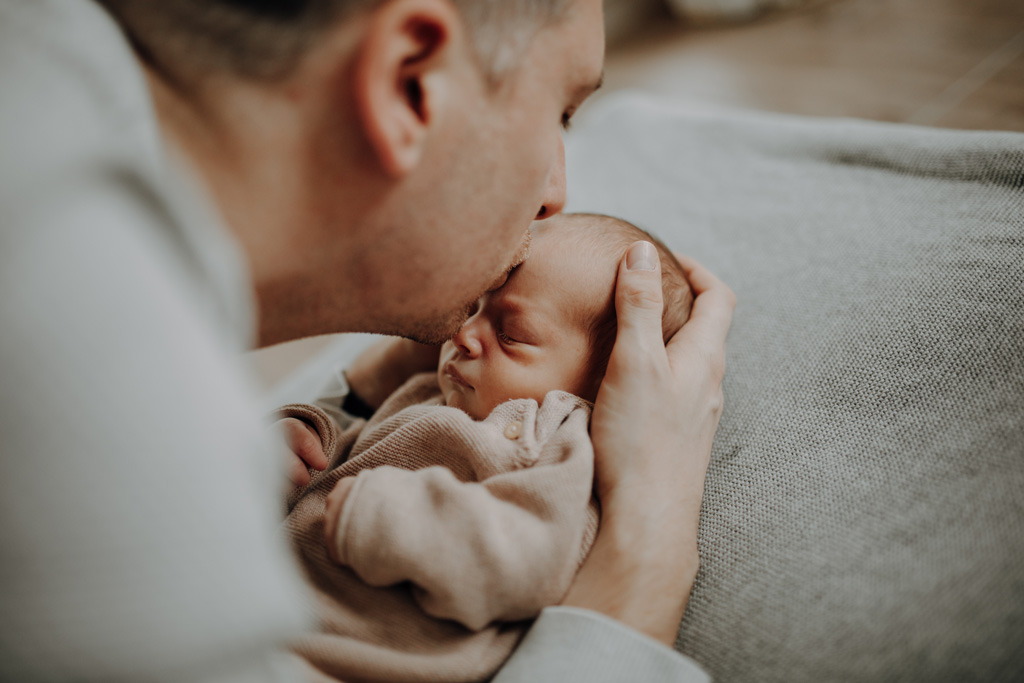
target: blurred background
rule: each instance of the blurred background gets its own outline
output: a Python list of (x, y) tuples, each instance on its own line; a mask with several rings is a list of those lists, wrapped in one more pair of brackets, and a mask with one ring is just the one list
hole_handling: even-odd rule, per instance
[[(960, 129), (1024, 131), (1024, 0), (604, 0), (608, 40), (605, 86), (593, 101), (623, 89), (640, 89), (689, 102), (804, 115), (850, 117)], [(250, 359), (266, 386), (274, 386), (314, 354), (339, 340), (333, 337), (317, 337), (250, 353)]]

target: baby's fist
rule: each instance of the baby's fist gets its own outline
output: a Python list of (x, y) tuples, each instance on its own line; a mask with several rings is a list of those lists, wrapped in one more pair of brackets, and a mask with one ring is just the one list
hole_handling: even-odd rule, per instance
[(313, 427), (296, 418), (285, 418), (274, 423), (274, 428), (280, 431), (291, 453), (288, 464), (288, 478), (295, 486), (307, 486), (310, 482), (309, 467), (320, 471), (326, 469), (328, 462), (327, 457), (324, 452), (320, 436)]

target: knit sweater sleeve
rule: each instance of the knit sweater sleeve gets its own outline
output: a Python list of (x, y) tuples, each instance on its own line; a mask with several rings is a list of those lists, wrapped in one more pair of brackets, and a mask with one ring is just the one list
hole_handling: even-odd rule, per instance
[(647, 683), (709, 683), (710, 677), (691, 659), (609, 617), (588, 610), (566, 607), (547, 607), (494, 679), (493, 683), (613, 683), (620, 681), (643, 681)]
[(336, 538), (338, 557), (370, 585), (383, 586), (409, 580), (414, 586), (414, 597), (429, 615), (458, 621), (473, 631), (497, 620), (512, 621), (536, 616), (544, 606), (557, 604), (566, 593), (580, 561), (581, 549), (596, 529), (597, 513), (591, 501), (593, 456), (587, 430), (588, 410), (574, 409), (554, 431), (545, 434), (545, 415), (538, 416), (535, 402), (531, 412), (461, 426), (472, 433), (465, 439), (445, 439), (445, 457), (483, 467), (481, 460), (492, 460), (495, 453), (480, 452), (490, 446), (500, 451), (502, 442), (517, 442), (515, 466), (475, 481), (463, 481), (455, 473), (464, 469), (435, 466), (412, 471), (393, 467), (380, 467), (360, 472), (342, 510)]

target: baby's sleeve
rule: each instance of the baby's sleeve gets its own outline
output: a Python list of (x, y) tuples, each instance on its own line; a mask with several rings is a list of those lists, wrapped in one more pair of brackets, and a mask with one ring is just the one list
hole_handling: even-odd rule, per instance
[(277, 410), (274, 415), (274, 419), (294, 418), (306, 423), (315, 430), (320, 440), (325, 455), (330, 459), (338, 447), (339, 437), (344, 428), (352, 422), (342, 422), (316, 405), (295, 403), (286, 405)]
[(596, 532), (597, 512), (592, 499), (593, 454), (587, 431), (587, 412), (579, 409), (570, 414), (561, 427), (542, 446), (535, 465), (505, 471), (478, 482), (461, 482), (450, 469), (438, 466), (412, 471), (385, 466), (361, 472), (343, 507), (336, 540), (339, 559), (370, 585), (384, 586), (410, 580), (414, 586), (414, 596), (427, 614), (457, 621), (476, 631), (497, 620), (512, 621), (535, 617), (543, 607), (561, 602), (581, 561), (581, 550)]
[[(285, 510), (290, 512), (295, 506), (308, 492), (316, 487), (324, 476), (345, 461), (353, 442), (364, 428), (366, 421), (361, 419), (349, 419), (347, 423), (340, 423), (334, 415), (316, 405), (308, 404), (289, 404), (280, 408), (271, 416), (272, 420), (291, 418), (297, 419), (312, 427), (318, 437), (327, 460), (327, 467), (322, 471), (307, 466), (310, 479), (309, 483), (303, 486), (292, 486), (287, 489), (285, 496)], [(289, 446), (282, 441), (283, 448)]]

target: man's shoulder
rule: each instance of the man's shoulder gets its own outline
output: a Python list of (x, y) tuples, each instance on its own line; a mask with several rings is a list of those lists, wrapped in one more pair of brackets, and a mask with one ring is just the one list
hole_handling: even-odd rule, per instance
[(142, 70), (120, 28), (98, 4), (89, 0), (5, 0), (0, 3), (0, 165), (0, 230), (5, 243), (66, 244), (82, 231), (93, 233), (89, 251), (78, 256), (108, 263), (124, 258), (118, 248), (131, 242), (146, 252), (147, 258), (164, 264), (159, 272), (234, 348), (250, 345), (254, 329), (252, 292), (242, 255), (201, 186), (183, 163), (163, 148), (156, 116)]
[(6, 151), (0, 159), (0, 188), (6, 206), (37, 194), (39, 187), (54, 177), (112, 163), (135, 170), (155, 170), (159, 143), (156, 124), (143, 77), (121, 30), (99, 5), (88, 0), (34, 0), (0, 3), (0, 147)]

